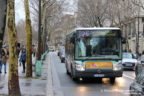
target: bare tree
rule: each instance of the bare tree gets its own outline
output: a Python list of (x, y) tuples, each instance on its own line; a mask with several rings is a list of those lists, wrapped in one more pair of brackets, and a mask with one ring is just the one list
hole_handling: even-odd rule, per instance
[(25, 21), (24, 20), (20, 20), (16, 25), (17, 37), (18, 42), (20, 42), (24, 44), (26, 44), (26, 34), (25, 25)]
[(107, 1), (108, 6), (107, 7), (107, 19), (109, 20), (110, 24), (110, 26), (116, 26), (116, 25), (120, 27), (124, 24), (124, 22), (128, 21), (129, 20), (135, 16), (137, 11), (137, 8), (132, 4), (131, 0), (109, 0), (111, 1)]
[(9, 54), (10, 52), (9, 57), (9, 75), (8, 82), (9, 96), (21, 96), (21, 94), (19, 84), (18, 69), (18, 63), (17, 59), (18, 61), (17, 54), (17, 46), (16, 48), (17, 42), (16, 34), (15, 21), (15, 11), (14, 4), (14, 0), (8, 0), (8, 7), (7, 26), (8, 30), (9, 42)]
[[(32, 77), (32, 50), (31, 52), (32, 48), (32, 29), (30, 16), (29, 5), (28, 1), (30, 0), (24, 0), (25, 9), (26, 19), (26, 27), (27, 39), (26, 48), (27, 46), (26, 52), (27, 56), (26, 54), (26, 61), (27, 65), (26, 70), (26, 77)], [(25, 70), (24, 71), (25, 73)]]
[[(20, 42), (24, 44), (25, 46), (26, 42), (26, 35), (25, 22), (24, 20), (20, 20), (16, 25), (17, 34), (17, 38), (18, 42)], [(32, 29), (32, 41), (33, 43), (32, 44), (36, 43), (38, 39), (37, 25), (35, 24), (31, 25), (33, 26)], [(5, 37), (5, 41), (6, 39), (8, 37)], [(7, 36), (7, 33), (4, 35)]]
[[(57, 28), (60, 26), (60, 22), (63, 12), (62, 13), (63, 9), (64, 11), (63, 4), (65, 4), (65, 0), (43, 0), (42, 7), (42, 27), (41, 25), (42, 31), (42, 39), (45, 35), (45, 30), (49, 38), (51, 32), (52, 32)], [(38, 4), (39, 6), (38, 1), (39, 0), (31, 0), (30, 3), (31, 10), (32, 14), (32, 17), (34, 21), (33, 23), (36, 25), (38, 25), (38, 11), (39, 13), (38, 8)], [(44, 41), (43, 39), (42, 41)]]
[(137, 12), (137, 8), (132, 2), (132, 0), (79, 0), (78, 3), (78, 23), (82, 26), (94, 27), (94, 26), (98, 27), (99, 26), (121, 26), (127, 19), (127, 21), (134, 17), (137, 13), (135, 12)]
[(144, 10), (144, 1), (142, 0), (131, 0), (133, 4), (140, 7)]
[(78, 22), (80, 26), (89, 27), (95, 27), (93, 26), (97, 27), (100, 26), (100, 27), (104, 26), (104, 22), (106, 18), (105, 17), (106, 14), (105, 14), (107, 10), (105, 9), (107, 9), (107, 5), (105, 1), (104, 3), (105, 0), (78, 0)]

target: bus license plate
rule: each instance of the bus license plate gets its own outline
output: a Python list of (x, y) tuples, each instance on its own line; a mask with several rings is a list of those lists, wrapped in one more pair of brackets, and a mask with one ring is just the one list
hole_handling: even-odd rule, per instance
[(126, 64), (126, 66), (132, 66), (132, 64)]
[(94, 77), (104, 77), (104, 74), (94, 74)]

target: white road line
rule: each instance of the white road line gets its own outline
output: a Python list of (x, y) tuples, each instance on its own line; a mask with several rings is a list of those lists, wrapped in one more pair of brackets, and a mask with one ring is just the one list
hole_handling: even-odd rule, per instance
[(133, 80), (136, 79), (134, 77), (123, 74), (123, 76)]

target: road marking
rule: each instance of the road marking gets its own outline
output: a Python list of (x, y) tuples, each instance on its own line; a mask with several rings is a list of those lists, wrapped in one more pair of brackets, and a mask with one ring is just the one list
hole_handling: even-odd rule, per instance
[(136, 78), (123, 74), (123, 76), (133, 80)]

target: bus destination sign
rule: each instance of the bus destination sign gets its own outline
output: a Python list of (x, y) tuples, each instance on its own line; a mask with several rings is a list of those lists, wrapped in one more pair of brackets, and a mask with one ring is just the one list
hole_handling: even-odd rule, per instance
[(112, 30), (114, 31), (110, 30), (82, 30), (78, 31), (78, 36), (79, 38), (86, 37), (118, 37), (120, 32), (118, 31), (120, 30)]

